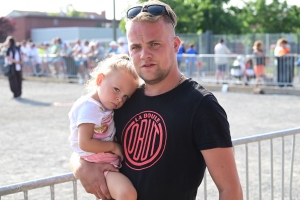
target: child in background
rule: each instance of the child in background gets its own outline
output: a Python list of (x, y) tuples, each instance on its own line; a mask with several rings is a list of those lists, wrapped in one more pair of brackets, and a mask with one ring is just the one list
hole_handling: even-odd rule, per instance
[[(128, 56), (123, 53), (118, 55), (114, 55), (101, 61), (91, 74), (91, 78), (86, 84), (86, 88), (89, 93), (79, 98), (74, 104), (69, 113), (71, 135), (68, 137), (71, 144), (71, 148), (83, 159), (90, 162), (104, 162), (112, 164), (117, 168), (121, 167), (120, 161), (123, 160), (122, 148), (118, 143), (114, 142), (115, 128), (113, 118), (113, 110), (121, 107), (125, 102), (135, 91), (139, 84), (139, 78)], [(129, 200), (137, 199), (137, 194), (135, 189), (129, 179), (119, 172), (112, 172), (104, 171), (106, 177), (107, 185), (111, 195), (114, 199), (119, 200), (124, 199)]]

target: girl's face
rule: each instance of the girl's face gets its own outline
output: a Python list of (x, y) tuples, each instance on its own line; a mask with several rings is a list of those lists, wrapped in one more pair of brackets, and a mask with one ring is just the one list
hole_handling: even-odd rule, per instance
[(130, 74), (125, 72), (122, 70), (116, 70), (118, 71), (113, 71), (107, 75), (101, 74), (99, 74), (96, 81), (97, 85), (97, 89), (96, 92), (91, 97), (98, 101), (108, 110), (111, 110), (120, 108), (130, 96), (134, 93), (138, 86), (138, 81), (133, 78)]

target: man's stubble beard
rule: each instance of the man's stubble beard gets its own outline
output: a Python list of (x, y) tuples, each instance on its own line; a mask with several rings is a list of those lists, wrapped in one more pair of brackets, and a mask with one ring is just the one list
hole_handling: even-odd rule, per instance
[(162, 70), (158, 65), (158, 69), (155, 72), (155, 76), (154, 78), (150, 80), (146, 79), (142, 72), (139, 72), (138, 75), (139, 75), (141, 79), (143, 79), (145, 83), (149, 85), (153, 85), (160, 82), (166, 78), (164, 77), (167, 77), (171, 70), (172, 66), (172, 65), (167, 68), (168, 69)]

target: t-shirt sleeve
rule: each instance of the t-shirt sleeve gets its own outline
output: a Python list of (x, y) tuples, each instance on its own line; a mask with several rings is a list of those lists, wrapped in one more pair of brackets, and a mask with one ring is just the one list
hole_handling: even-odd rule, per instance
[(99, 106), (91, 102), (87, 101), (78, 106), (76, 113), (77, 111), (76, 125), (78, 126), (83, 123), (87, 123), (100, 124), (101, 121), (103, 117), (103, 113), (99, 111)]
[(199, 150), (203, 150), (221, 147), (232, 147), (232, 143), (230, 134), (229, 125), (226, 113), (217, 100), (212, 94), (204, 96), (199, 105), (198, 109), (196, 113), (195, 120), (193, 124), (195, 141), (197, 146)]

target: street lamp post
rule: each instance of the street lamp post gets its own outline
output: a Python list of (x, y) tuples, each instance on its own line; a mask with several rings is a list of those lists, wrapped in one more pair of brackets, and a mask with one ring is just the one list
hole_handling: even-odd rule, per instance
[(115, 0), (113, 0), (113, 38), (115, 42), (116, 40), (116, 36), (117, 38), (116, 33), (116, 26), (115, 11)]

